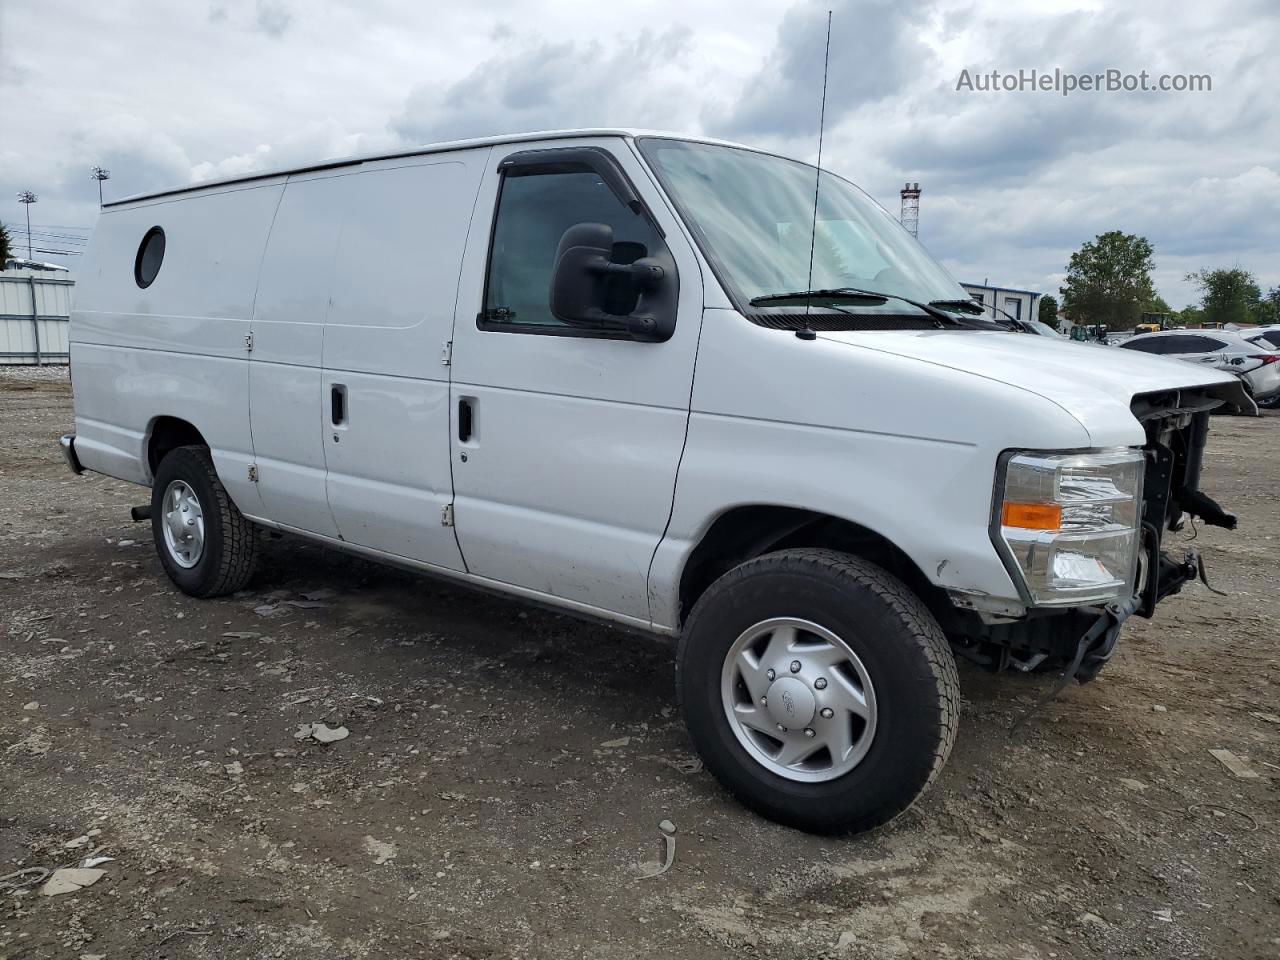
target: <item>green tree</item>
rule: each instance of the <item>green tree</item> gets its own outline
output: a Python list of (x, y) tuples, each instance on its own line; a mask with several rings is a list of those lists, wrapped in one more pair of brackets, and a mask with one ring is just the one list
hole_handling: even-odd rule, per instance
[(1201, 326), (1204, 319), (1204, 314), (1200, 307), (1193, 305), (1189, 305), (1182, 310), (1175, 313), (1175, 318), (1177, 323), (1188, 328)]
[(1165, 300), (1157, 294), (1144, 306), (1144, 312), (1151, 313), (1171, 314), (1173, 311)]
[(2, 224), (0, 224), (0, 270), (4, 269), (4, 265), (11, 255), (11, 240), (7, 228)]
[(1201, 293), (1201, 307), (1205, 322), (1245, 324), (1252, 322), (1254, 305), (1261, 301), (1261, 291), (1253, 275), (1242, 268), (1203, 269), (1186, 275), (1186, 280), (1195, 284)]
[(1280, 287), (1273, 287), (1252, 307), (1253, 321), (1261, 325), (1269, 325), (1280, 324)]
[(1053, 295), (1044, 295), (1039, 302), (1038, 313), (1038, 320), (1055, 329), (1059, 327), (1058, 312), (1058, 301)]
[(1153, 247), (1145, 238), (1110, 230), (1085, 243), (1070, 257), (1065, 284), (1060, 289), (1066, 312), (1076, 324), (1105, 324), (1109, 330), (1133, 329), (1145, 306), (1156, 297), (1151, 279)]

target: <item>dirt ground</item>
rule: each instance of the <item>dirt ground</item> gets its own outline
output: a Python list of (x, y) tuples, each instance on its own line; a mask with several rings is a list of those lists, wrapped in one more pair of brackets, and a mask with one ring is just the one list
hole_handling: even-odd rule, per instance
[[(34, 382), (0, 374), (0, 959), (593, 957), (1086, 958), (1098, 957), (1243, 958), (1280, 956), (1280, 651), (1277, 647), (1280, 419), (1215, 418), (1204, 487), (1241, 516), (1240, 531), (1200, 530), (1211, 581), (1228, 599), (1195, 584), (1162, 606), (1155, 621), (1130, 621), (1117, 656), (1095, 683), (1070, 689), (1015, 737), (1008, 726), (1052, 678), (990, 675), (962, 666), (963, 724), (950, 764), (933, 791), (896, 825), (866, 837), (808, 837), (747, 814), (699, 767), (674, 708), (671, 646), (375, 566), (290, 540), (274, 540), (249, 593), (205, 602), (181, 596), (162, 575), (146, 526), (130, 523), (127, 508), (146, 499), (142, 488), (66, 470), (55, 443), (73, 417), (66, 381)], [(88, 856), (111, 856), (98, 883), (70, 895), (39, 896), (39, 869), (78, 865)], [(661, 820), (677, 825), (675, 866), (657, 879), (641, 879), (662, 855)], [(350, 737), (328, 745), (294, 738), (301, 724), (345, 725)], [(1230, 750), (1258, 776), (1239, 779), (1209, 751)]]

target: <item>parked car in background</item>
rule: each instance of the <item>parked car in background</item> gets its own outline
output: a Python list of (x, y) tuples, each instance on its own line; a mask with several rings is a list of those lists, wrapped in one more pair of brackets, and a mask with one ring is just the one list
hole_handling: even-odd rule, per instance
[[(1241, 335), (1251, 343), (1263, 349), (1280, 353), (1280, 325), (1270, 325), (1247, 331), (1240, 331)], [(1272, 409), (1280, 408), (1280, 392), (1278, 394), (1259, 400), (1258, 405), (1263, 408)]]
[(1280, 325), (1270, 325), (1247, 330), (1236, 331), (1249, 342), (1271, 348), (1280, 350)]
[(1118, 345), (1124, 348), (1202, 364), (1233, 373), (1240, 377), (1246, 388), (1260, 405), (1271, 405), (1280, 400), (1280, 351), (1269, 338), (1260, 335), (1252, 341), (1237, 333), (1223, 330), (1201, 331), (1188, 330), (1151, 333), (1135, 336)]

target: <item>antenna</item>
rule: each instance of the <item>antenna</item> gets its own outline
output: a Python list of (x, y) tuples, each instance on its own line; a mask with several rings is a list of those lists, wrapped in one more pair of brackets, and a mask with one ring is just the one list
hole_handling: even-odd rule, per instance
[[(832, 19), (832, 11), (828, 10), (828, 16), (824, 60), (824, 66), (820, 113), (818, 152), (815, 173), (815, 184), (813, 214), (807, 283), (805, 289), (812, 290), (814, 256), (816, 240), (816, 228), (821, 178), (821, 165), (825, 119), (825, 104), (828, 76), (830, 40)], [(808, 320), (811, 308), (811, 297), (806, 297), (805, 324), (803, 329), (797, 331), (797, 335), (800, 339), (811, 340), (816, 338), (816, 333), (812, 330)]]

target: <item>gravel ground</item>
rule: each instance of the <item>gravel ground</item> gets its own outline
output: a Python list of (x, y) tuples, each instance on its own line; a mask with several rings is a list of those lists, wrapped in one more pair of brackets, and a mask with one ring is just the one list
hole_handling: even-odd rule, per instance
[(0, 384), (17, 384), (35, 382), (70, 383), (69, 365), (54, 365), (44, 366), (5, 364), (0, 364)]
[[(932, 793), (890, 829), (850, 839), (813, 838), (757, 819), (730, 800), (694, 759), (674, 708), (671, 646), (442, 585), (288, 540), (273, 540), (250, 592), (213, 602), (184, 598), (163, 578), (145, 527), (129, 523), (127, 508), (146, 499), (141, 488), (65, 470), (55, 441), (72, 423), (66, 380), (35, 382), (0, 375), (0, 959), (77, 958), (781, 957), (913, 958), (1274, 957), (1280, 955), (1280, 741), (1280, 655), (1277, 651), (1277, 419), (1216, 418), (1207, 461), (1206, 489), (1242, 516), (1240, 532), (1199, 531), (1217, 597), (1198, 584), (1163, 605), (1156, 619), (1128, 626), (1117, 656), (1094, 684), (1072, 688), (1015, 737), (1008, 726), (1052, 678), (990, 675), (962, 667), (963, 721), (953, 759)], [(38, 895), (40, 872), (92, 856), (111, 856), (96, 884), (60, 897)], [(663, 877), (641, 879), (663, 853), (659, 821), (677, 826), (675, 865)], [(350, 731), (331, 745), (295, 736), (318, 722)], [(1209, 750), (1230, 750), (1256, 777), (1238, 778)]]

